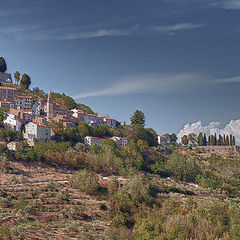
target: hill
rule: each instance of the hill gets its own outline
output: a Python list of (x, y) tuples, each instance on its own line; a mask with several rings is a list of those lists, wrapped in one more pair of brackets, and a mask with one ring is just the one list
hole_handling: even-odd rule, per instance
[[(10, 239), (160, 239), (239, 239), (240, 209), (239, 175), (240, 164), (239, 157), (235, 156), (230, 159), (214, 154), (204, 157), (198, 149), (190, 150), (177, 149), (174, 153), (168, 155), (162, 154), (158, 155), (159, 168), (153, 172), (130, 169), (125, 169), (125, 174), (103, 175), (101, 168), (93, 170), (96, 160), (100, 161), (99, 157), (91, 152), (92, 163), (88, 163), (88, 171), (64, 166), (55, 166), (41, 162), (17, 161), (11, 158), (9, 162), (1, 158), (0, 193), (0, 236)], [(153, 153), (151, 149), (145, 150), (147, 155), (153, 159)], [(163, 177), (167, 172), (170, 177)]]

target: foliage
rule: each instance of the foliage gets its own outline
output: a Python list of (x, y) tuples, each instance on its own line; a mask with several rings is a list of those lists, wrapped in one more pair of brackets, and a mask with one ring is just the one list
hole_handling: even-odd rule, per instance
[(145, 126), (145, 117), (143, 112), (139, 110), (137, 110), (132, 114), (130, 119), (131, 121), (131, 125), (135, 125), (143, 127)]
[(71, 183), (74, 188), (78, 188), (80, 190), (89, 194), (96, 194), (97, 191), (99, 187), (98, 178), (94, 173), (86, 170), (81, 170), (79, 171), (74, 173), (71, 179)]
[(14, 74), (15, 81), (17, 84), (18, 86), (20, 79), (20, 74), (17, 70)]
[(2, 73), (6, 72), (7, 68), (7, 66), (4, 58), (2, 57), (0, 57), (0, 72), (4, 72)]
[(20, 84), (23, 89), (28, 89), (31, 83), (31, 79), (29, 75), (25, 73), (22, 75), (22, 76)]
[(194, 159), (190, 159), (185, 156), (182, 156), (177, 153), (173, 153), (170, 157), (168, 162), (166, 164), (167, 169), (174, 175), (177, 179), (185, 181), (195, 181), (196, 177), (200, 174), (200, 170), (199, 167)]
[(61, 94), (56, 92), (52, 92), (52, 97), (53, 101), (61, 105), (66, 107), (69, 110), (76, 108), (77, 105), (73, 98), (72, 98), (69, 96), (68, 96), (64, 93)]
[[(216, 200), (215, 201), (205, 200), (199, 202), (195, 202), (190, 199), (182, 205), (172, 200), (165, 201), (160, 209), (154, 209), (154, 211), (148, 211), (144, 210), (135, 216), (134, 235), (136, 240), (148, 240), (152, 239), (154, 240), (161, 239), (172, 240), (177, 239), (181, 240), (190, 239), (234, 239), (239, 239), (240, 229), (235, 227), (240, 223), (239, 217), (240, 211), (238, 205), (230, 204)], [(233, 208), (236, 211), (232, 216)]]
[(95, 114), (95, 112), (88, 106), (81, 103), (77, 103), (76, 106), (76, 108), (81, 110), (90, 114)]

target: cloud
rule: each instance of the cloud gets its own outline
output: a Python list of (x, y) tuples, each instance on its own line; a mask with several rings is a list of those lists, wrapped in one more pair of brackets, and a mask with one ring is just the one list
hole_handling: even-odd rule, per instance
[(191, 133), (195, 133), (197, 136), (201, 131), (204, 135), (204, 132), (207, 136), (216, 134), (219, 135), (219, 134), (224, 135), (224, 134), (227, 135), (233, 134), (235, 136), (237, 145), (240, 145), (240, 119), (236, 120), (232, 120), (223, 128), (219, 128), (220, 122), (216, 122), (214, 121), (205, 126), (202, 125), (201, 121), (196, 122), (191, 124), (189, 123), (184, 126), (183, 129), (181, 129), (177, 135), (179, 143), (181, 141), (181, 137), (184, 135), (187, 135)]
[(200, 28), (205, 26), (203, 24), (199, 24), (183, 23), (179, 23), (179, 24), (164, 26), (156, 26), (152, 28), (157, 32), (167, 33), (171, 33), (179, 31), (195, 29)]
[(221, 83), (240, 83), (240, 76), (233, 76), (235, 77), (224, 78), (215, 80), (216, 82)]
[(28, 11), (19, 9), (17, 10), (0, 10), (0, 16), (4, 16), (17, 15), (24, 15), (29, 13)]
[(49, 40), (53, 39), (58, 40), (74, 40), (79, 39), (98, 38), (103, 37), (126, 36), (140, 35), (153, 34), (160, 34), (158, 33), (173, 35), (177, 32), (181, 31), (190, 30), (198, 28), (205, 26), (201, 24), (183, 23), (179, 23), (172, 25), (166, 25), (142, 26), (136, 25), (130, 28), (120, 29), (121, 28), (105, 29), (104, 28), (96, 29), (86, 30), (82, 28), (70, 26), (70, 27), (49, 28), (45, 28), (41, 26), (32, 25), (28, 25), (6, 26), (0, 27), (0, 31), (1, 37), (7, 36), (13, 37), (18, 40)]
[(95, 91), (85, 93), (81, 93), (74, 96), (72, 96), (76, 99), (89, 97), (106, 96), (124, 95), (129, 94), (143, 93), (154, 92), (183, 90), (187, 90), (194, 87), (203, 82), (204, 76), (198, 73), (181, 73), (173, 75), (160, 74), (154, 73), (148, 74), (141, 74), (124, 78), (117, 81), (102, 89)]
[(226, 9), (233, 9), (237, 10), (240, 9), (240, 0), (227, 0), (223, 2), (223, 7)]

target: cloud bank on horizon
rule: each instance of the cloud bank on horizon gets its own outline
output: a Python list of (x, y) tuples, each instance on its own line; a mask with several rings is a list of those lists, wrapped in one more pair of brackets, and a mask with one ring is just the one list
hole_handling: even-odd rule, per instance
[(220, 122), (213, 121), (208, 124), (209, 125), (204, 126), (201, 121), (198, 121), (194, 123), (189, 123), (184, 126), (183, 129), (181, 129), (177, 135), (179, 143), (181, 141), (181, 137), (184, 135), (187, 135), (191, 133), (195, 133), (197, 136), (201, 131), (204, 135), (204, 132), (207, 136), (209, 135), (213, 135), (216, 133), (217, 135), (221, 134), (222, 135), (228, 135), (233, 134), (235, 137), (237, 146), (238, 145), (240, 145), (240, 119), (236, 120), (231, 120), (229, 123), (228, 122), (224, 128), (219, 128)]

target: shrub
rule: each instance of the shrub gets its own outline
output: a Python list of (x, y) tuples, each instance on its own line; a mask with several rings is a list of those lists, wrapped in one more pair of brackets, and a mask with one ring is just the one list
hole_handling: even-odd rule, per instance
[(74, 173), (71, 179), (71, 184), (73, 187), (78, 189), (89, 194), (93, 194), (96, 193), (99, 187), (98, 176), (92, 172), (85, 170), (81, 170), (79, 171)]
[(172, 172), (173, 175), (178, 179), (182, 181), (195, 181), (196, 176), (200, 174), (201, 172), (199, 167), (197, 164), (195, 159), (188, 158), (185, 156), (177, 155), (179, 154), (175, 153), (170, 156), (169, 160), (166, 165), (167, 169)]

